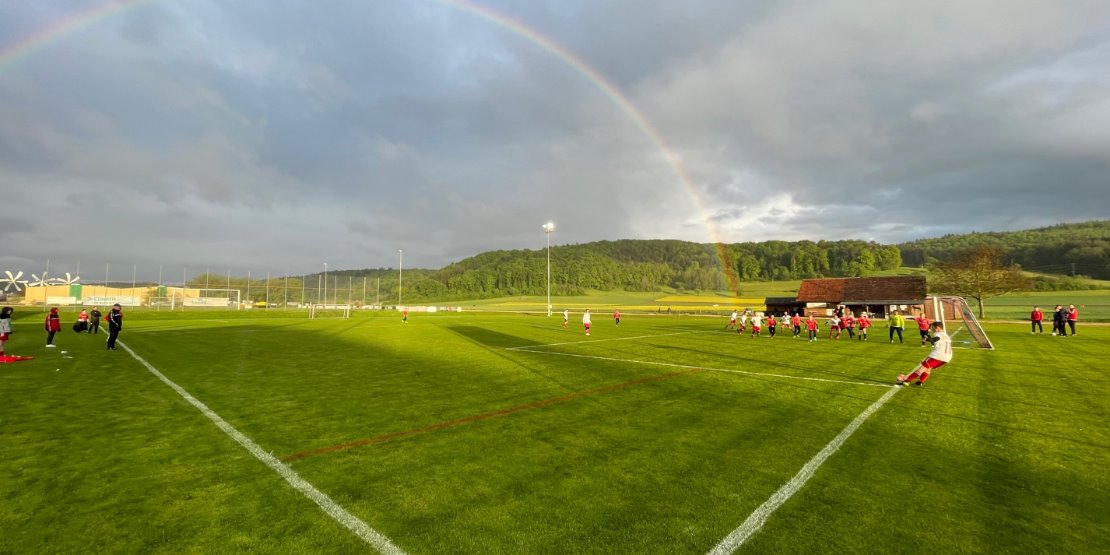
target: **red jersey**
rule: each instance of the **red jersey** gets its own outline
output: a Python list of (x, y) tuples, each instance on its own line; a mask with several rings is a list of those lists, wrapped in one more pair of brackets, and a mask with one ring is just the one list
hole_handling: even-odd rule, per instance
[(1077, 321), (1078, 316), (1078, 312), (1077, 309), (1073, 308), (1068, 310), (1067, 315), (1067, 320), (1070, 321)]
[(774, 316), (769, 316), (767, 322), (768, 327), (773, 327), (777, 324), (776, 320)]
[(917, 319), (917, 323), (920, 331), (928, 331), (930, 323), (926, 317), (922, 316)]
[(815, 319), (811, 319), (806, 321), (806, 326), (807, 330), (813, 331), (817, 330), (817, 322)]
[(800, 316), (796, 315), (794, 315), (791, 320), (792, 325), (795, 327), (800, 327), (801, 325), (801, 320)]
[(1039, 322), (1043, 321), (1044, 317), (1043, 310), (1037, 309), (1032, 311), (1030, 317), (1031, 321), (1035, 322)]
[(858, 320), (858, 327), (861, 329), (865, 329), (871, 326), (871, 322), (867, 316), (861, 316)]
[(58, 313), (56, 309), (52, 309), (46, 318), (45, 323), (45, 327), (46, 331), (50, 331), (55, 332), (61, 331), (61, 327), (60, 318)]

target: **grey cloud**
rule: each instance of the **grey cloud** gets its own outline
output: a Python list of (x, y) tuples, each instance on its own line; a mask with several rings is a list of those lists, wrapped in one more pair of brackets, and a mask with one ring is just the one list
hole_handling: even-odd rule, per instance
[[(1110, 209), (1103, 200), (1110, 126), (1093, 124), (1109, 117), (1110, 8), (1099, 2), (800, 2), (657, 4), (630, 2), (490, 3), (491, 7), (544, 33), (599, 71), (640, 110), (672, 150), (664, 153), (632, 115), (590, 79), (526, 38), (450, 4), (395, 2), (150, 2), (62, 38), (0, 73), (0, 194), (27, 213), (56, 215), (65, 227), (25, 218), (17, 231), (2, 230), (8, 260), (98, 260), (119, 264), (211, 266), (258, 272), (317, 271), (324, 259), (334, 268), (392, 266), (400, 247), (408, 265), (435, 267), (489, 249), (542, 247), (542, 222), (557, 221), (556, 243), (633, 237), (728, 241), (855, 238), (896, 241), (942, 232), (1006, 228), (1106, 217)], [(74, 3), (0, 5), (0, 37), (73, 14)]]

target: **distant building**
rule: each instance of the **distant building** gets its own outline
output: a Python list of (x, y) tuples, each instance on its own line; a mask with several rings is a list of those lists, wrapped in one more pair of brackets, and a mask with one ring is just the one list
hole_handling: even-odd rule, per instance
[(794, 297), (768, 297), (765, 299), (766, 313), (775, 315), (788, 314), (792, 315), (796, 313), (805, 316), (805, 302), (800, 302)]
[(808, 279), (802, 281), (794, 306), (803, 306), (806, 314), (812, 313), (818, 316), (826, 316), (832, 314), (837, 307), (844, 307), (845, 311), (857, 315), (862, 312), (866, 312), (877, 318), (886, 317), (892, 310), (900, 310), (911, 317), (926, 309), (927, 301), (927, 282), (925, 276), (897, 276), (895, 277), (873, 277)]

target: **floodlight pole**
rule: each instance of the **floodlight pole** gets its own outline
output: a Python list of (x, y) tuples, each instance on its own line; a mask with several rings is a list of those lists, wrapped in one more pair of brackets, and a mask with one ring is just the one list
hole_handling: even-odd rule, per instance
[(551, 293), (551, 273), (550, 250), (551, 246), (550, 241), (551, 234), (554, 230), (555, 226), (553, 222), (547, 222), (543, 227), (547, 240), (547, 315), (549, 318), (552, 314)]
[(398, 295), (398, 308), (400, 308), (402, 300), (401, 289), (403, 273), (403, 250), (399, 249), (398, 251), (399, 255), (399, 272)]

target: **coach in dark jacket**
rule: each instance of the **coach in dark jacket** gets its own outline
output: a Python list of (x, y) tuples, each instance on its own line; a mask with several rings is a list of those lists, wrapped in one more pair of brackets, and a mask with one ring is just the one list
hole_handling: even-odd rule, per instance
[(88, 332), (90, 334), (99, 334), (99, 329), (100, 321), (102, 314), (97, 307), (93, 307), (90, 313)]
[(1067, 337), (1066, 324), (1067, 314), (1061, 305), (1056, 305), (1054, 314), (1053, 315), (1053, 326), (1054, 328), (1053, 335), (1058, 335), (1062, 337)]
[(116, 348), (115, 344), (119, 334), (122, 329), (122, 324), (123, 318), (121, 306), (117, 303), (111, 309), (107, 316), (109, 332), (107, 344), (107, 348), (114, 351)]

